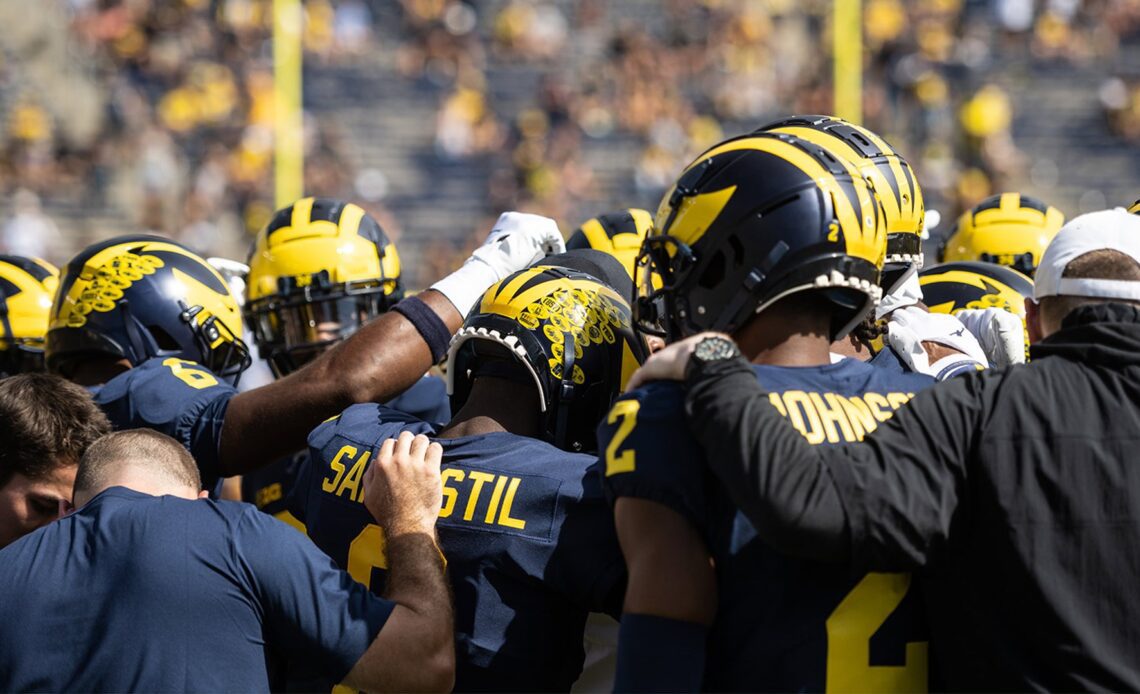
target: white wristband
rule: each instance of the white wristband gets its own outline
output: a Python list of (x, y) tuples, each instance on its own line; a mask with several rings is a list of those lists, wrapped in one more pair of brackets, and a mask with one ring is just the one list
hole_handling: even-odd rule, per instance
[(468, 313), (489, 287), (499, 280), (498, 274), (490, 265), (476, 257), (471, 257), (459, 269), (430, 286), (445, 296), (462, 316), (466, 317)]

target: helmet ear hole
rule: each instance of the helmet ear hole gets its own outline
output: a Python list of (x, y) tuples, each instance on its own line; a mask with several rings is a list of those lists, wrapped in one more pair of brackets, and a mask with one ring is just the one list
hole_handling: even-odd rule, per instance
[(158, 348), (164, 351), (179, 351), (181, 348), (177, 340), (166, 331), (162, 326), (154, 325), (146, 326), (152, 335)]
[(714, 289), (724, 280), (726, 272), (726, 258), (724, 252), (718, 250), (710, 259), (707, 266), (698, 279), (698, 285), (705, 289)]

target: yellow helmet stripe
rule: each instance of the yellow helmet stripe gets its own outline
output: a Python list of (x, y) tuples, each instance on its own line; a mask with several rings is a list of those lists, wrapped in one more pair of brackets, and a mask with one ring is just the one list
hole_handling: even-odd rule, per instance
[(613, 244), (611, 239), (599, 221), (595, 217), (584, 223), (580, 227), (588, 242), (591, 248), (601, 250), (611, 248)]
[[(843, 193), (833, 175), (825, 169), (814, 157), (792, 144), (775, 138), (751, 138), (747, 137), (724, 143), (703, 155), (702, 160), (729, 152), (747, 149), (763, 151), (776, 155), (795, 166), (815, 180), (820, 187), (833, 194), (838, 192), (836, 203), (836, 212), (842, 226), (859, 227), (856, 214), (851, 200)], [(841, 159), (841, 163), (853, 177), (860, 177), (859, 173), (852, 170), (849, 164)]]
[(648, 233), (652, 233), (653, 217), (647, 210), (636, 208), (629, 208), (629, 212), (634, 220), (636, 228), (639, 230), (639, 234), (643, 236), (647, 235), (641, 231), (646, 229)]
[(308, 226), (311, 220), (312, 208), (315, 200), (312, 196), (297, 200), (293, 205), (293, 209), (291, 217), (291, 227), (295, 230), (302, 229)]
[(365, 215), (365, 211), (357, 205), (350, 204), (344, 206), (340, 214), (338, 222), (338, 228), (341, 234), (354, 234), (358, 233), (361, 221)]
[[(862, 159), (862, 155), (849, 144), (840, 138), (823, 131), (801, 126), (792, 126), (779, 129), (775, 132), (787, 133), (818, 145), (837, 154), (844, 160), (844, 165), (852, 165)], [(902, 215), (901, 204), (901, 197), (894, 195), (894, 190), (881, 167), (872, 165), (852, 173), (870, 179), (884, 207), (887, 219), (896, 219)], [(898, 172), (890, 169), (898, 177), (901, 173), (901, 166)], [(880, 147), (884, 146), (881, 140), (876, 142)], [(866, 136), (871, 134), (860, 129)]]
[(540, 283), (516, 294), (524, 284), (546, 271), (544, 267), (536, 267), (525, 271), (496, 291), (494, 287), (486, 293), (480, 305), (480, 312), (498, 314), (514, 319), (527, 307), (544, 297), (560, 289), (579, 289), (597, 291), (599, 296), (606, 296), (626, 306), (626, 300), (608, 286), (593, 280), (562, 278), (554, 278)]
[(897, 197), (895, 198), (896, 208), (900, 217), (908, 212), (901, 209), (903, 200), (909, 200), (914, 204), (916, 196), (912, 190), (911, 183), (902, 166), (899, 158), (892, 148), (878, 135), (862, 127), (855, 126), (858, 131), (866, 137), (885, 154), (895, 155), (886, 157), (890, 169), (894, 176), (895, 185), (893, 191)]

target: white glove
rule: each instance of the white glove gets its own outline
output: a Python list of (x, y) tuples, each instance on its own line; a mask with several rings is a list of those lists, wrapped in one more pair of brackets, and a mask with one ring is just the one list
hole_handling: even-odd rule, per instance
[(977, 340), (983, 349), (992, 367), (999, 367), (1025, 363), (1025, 329), (1023, 321), (1019, 316), (999, 308), (966, 309), (954, 314)]
[[(888, 323), (888, 341), (911, 370), (942, 380), (966, 370), (975, 370), (986, 367), (988, 363), (984, 352), (976, 339), (956, 317), (947, 314), (931, 313), (917, 307), (908, 307), (894, 312)], [(923, 342), (934, 342), (961, 353), (941, 358), (932, 365)]]
[(565, 252), (564, 239), (553, 219), (537, 215), (517, 212), (505, 212), (500, 216), (483, 245), (474, 251), (461, 268), (430, 286), (445, 296), (461, 314), (466, 315), (489, 287), (513, 273), (523, 269), (547, 255)]
[(888, 314), (899, 309), (914, 305), (920, 302), (923, 297), (916, 267), (910, 271), (909, 276), (889, 293), (883, 295), (875, 310), (875, 319), (879, 320)]

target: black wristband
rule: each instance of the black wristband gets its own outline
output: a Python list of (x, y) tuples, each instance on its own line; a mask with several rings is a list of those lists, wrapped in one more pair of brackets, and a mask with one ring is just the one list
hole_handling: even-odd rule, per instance
[(424, 302), (415, 295), (404, 299), (393, 306), (391, 310), (398, 312), (411, 322), (428, 346), (431, 352), (433, 363), (437, 364), (446, 356), (448, 347), (452, 336), (451, 332), (441, 318)]

